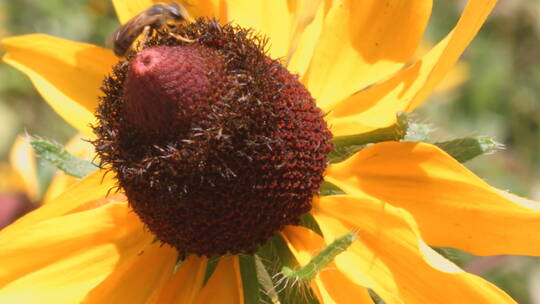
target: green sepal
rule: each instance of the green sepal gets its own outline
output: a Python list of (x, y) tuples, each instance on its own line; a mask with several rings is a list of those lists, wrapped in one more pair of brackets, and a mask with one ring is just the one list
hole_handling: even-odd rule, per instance
[(334, 150), (329, 153), (328, 160), (331, 163), (337, 163), (345, 160), (369, 144), (387, 141), (398, 141), (404, 138), (408, 129), (408, 116), (404, 111), (397, 114), (396, 122), (394, 125), (384, 128), (377, 129), (373, 131), (356, 135), (342, 136), (334, 137), (332, 140), (334, 144)]
[(466, 162), (476, 157), (502, 147), (503, 146), (490, 138), (482, 137), (467, 137), (448, 141), (435, 143), (436, 147), (437, 146), (453, 157), (453, 158), (462, 163)]
[(30, 143), (34, 149), (38, 157), (45, 160), (58, 168), (67, 174), (78, 178), (82, 178), (95, 171), (98, 167), (90, 161), (79, 158), (71, 154), (61, 145), (43, 139), (35, 138), (31, 138)]
[(374, 304), (385, 304), (385, 303), (372, 289), (368, 289), (368, 292)]
[(254, 255), (238, 255), (239, 265), (242, 283), (242, 288), (244, 300), (244, 304), (255, 304), (264, 303), (263, 298), (264, 294), (261, 293), (261, 286), (259, 285), (259, 281), (257, 271), (256, 261)]
[(424, 142), (429, 141), (429, 137), (433, 130), (433, 127), (429, 124), (425, 123), (421, 123), (410, 121), (409, 122), (408, 128), (406, 134), (401, 141), (410, 142)]
[(289, 249), (284, 239), (278, 234), (276, 234), (267, 241), (265, 245), (260, 247), (256, 254), (264, 266), (272, 280), (272, 285), (270, 292), (266, 292), (267, 296), (276, 293), (280, 304), (296, 303), (294, 304), (315, 304), (319, 303), (309, 284), (293, 284), (284, 280), (281, 270), (284, 266), (294, 269), (299, 267), (299, 263)]
[(338, 144), (333, 144), (335, 145), (334, 150), (331, 151), (328, 156), (328, 162), (332, 164), (341, 162), (347, 159), (353, 155), (357, 152), (365, 148), (368, 145), (359, 145), (349, 144), (349, 145), (344, 142), (340, 142), (338, 147)]
[(319, 195), (321, 196), (338, 195), (342, 194), (346, 194), (345, 192), (335, 185), (327, 181), (324, 181), (321, 185), (319, 189)]
[(220, 257), (218, 256), (214, 256), (209, 258), (207, 264), (204, 278), (203, 283), (203, 287), (207, 283), (211, 276), (213, 274), (217, 267), (218, 261), (219, 263)]
[(261, 288), (261, 292), (260, 295), (262, 299), (261, 303), (276, 303), (274, 304), (280, 303), (278, 294), (274, 287), (272, 279), (269, 272), (265, 267), (259, 256), (254, 255), (256, 267), (258, 283)]
[(322, 230), (320, 228), (317, 222), (311, 213), (308, 212), (301, 216), (299, 225), (307, 228), (313, 231), (321, 236), (323, 236)]

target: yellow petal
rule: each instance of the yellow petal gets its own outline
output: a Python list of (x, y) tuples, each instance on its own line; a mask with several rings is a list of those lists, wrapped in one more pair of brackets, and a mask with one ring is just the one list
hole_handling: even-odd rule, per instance
[(115, 9), (119, 20), (122, 25), (138, 14), (147, 8), (160, 1), (146, 0), (112, 0), (113, 5)]
[(227, 0), (193, 0), (184, 6), (188, 11), (192, 17), (214, 17), (224, 23), (228, 21)]
[(138, 254), (122, 264), (118, 267), (102, 282), (91, 291), (84, 300), (83, 303), (117, 303), (142, 304), (147, 303), (151, 303), (156, 300), (159, 291), (166, 281), (173, 273), (173, 269), (176, 263), (177, 253), (172, 247), (156, 242)]
[[(225, 0), (191, 0), (189, 1), (176, 2), (182, 5), (189, 13), (191, 17), (199, 17), (203, 16), (210, 17), (216, 17), (226, 23), (227, 13), (227, 8)], [(162, 3), (165, 1), (153, 0), (113, 0), (113, 4), (117, 14), (119, 21), (123, 24), (152, 5), (158, 3)]]
[(2, 43), (7, 52), (3, 58), (4, 61), (26, 74), (43, 97), (61, 117), (78, 130), (88, 135), (94, 136), (89, 125), (95, 121), (93, 113), (98, 103), (98, 96), (103, 95), (99, 90), (103, 79), (117, 60), (111, 51), (95, 46), (83, 43), (74, 42), (42, 34), (32, 34), (3, 39)]
[(12, 168), (21, 181), (23, 189), (21, 188), (32, 202), (37, 202), (39, 198), (39, 188), (37, 174), (36, 160), (34, 151), (27, 138), (20, 136), (14, 142), (9, 154), (10, 164)]
[(297, 0), (295, 2), (297, 7), (294, 19), (295, 20), (294, 24), (295, 28), (292, 35), (287, 67), (292, 73), (303, 75), (307, 69), (310, 63), (322, 30), (325, 12), (325, 6), (321, 4), (321, 0)]
[(461, 17), (453, 31), (443, 40), (417, 64), (425, 65), (431, 68), (421, 88), (417, 90), (406, 111), (411, 111), (419, 105), (432, 91), (445, 76), (455, 64), (465, 49), (470, 43), (497, 2), (497, 0), (469, 0), (463, 12)]
[(142, 224), (134, 213), (128, 208), (127, 203), (113, 203), (90, 211), (63, 216), (30, 225), (2, 237), (3, 245), (0, 249), (0, 303), (79, 303), (89, 290), (98, 284), (117, 267), (121, 267), (122, 263), (138, 255), (142, 249), (151, 242), (152, 235), (146, 232)]
[(102, 200), (111, 189), (115, 189), (117, 183), (111, 173), (105, 174), (104, 170), (98, 170), (75, 184), (66, 191), (51, 202), (29, 213), (18, 220), (14, 223), (6, 227), (0, 231), (0, 241), (8, 233), (13, 230), (24, 229), (24, 227), (35, 224), (41, 221), (60, 216), (74, 211), (84, 205), (93, 203), (97, 200)]
[[(435, 94), (444, 94), (455, 89), (461, 85), (470, 78), (470, 66), (467, 62), (463, 61), (458, 61), (451, 70), (449, 70), (440, 83), (439, 82), (432, 92)], [(426, 54), (433, 46), (435, 44), (429, 41), (423, 41), (420, 45), (414, 57), (414, 61), (420, 60), (422, 56)], [(427, 100), (423, 100), (422, 103), (426, 101)]]
[(352, 279), (355, 279), (373, 289), (387, 303), (515, 303), (511, 298), (495, 286), (479, 277), (464, 272), (456, 266), (435, 252), (422, 241), (413, 219), (406, 211), (376, 200), (343, 195), (322, 197), (314, 203), (313, 214), (323, 232), (325, 238), (328, 243), (350, 231), (358, 232), (359, 238), (347, 251), (337, 256), (335, 262), (338, 268)]
[(418, 62), (400, 72), (388, 80), (374, 86), (357, 94), (353, 95), (337, 104), (326, 117), (331, 125), (331, 130), (334, 136), (341, 136), (361, 133), (378, 128), (389, 126), (395, 122), (395, 114), (399, 111), (411, 111), (425, 99), (453, 66), (465, 48), (476, 34), (495, 4), (497, 0), (470, 0), (456, 26), (448, 36), (440, 42)]
[(206, 284), (199, 293), (195, 302), (193, 303), (202, 304), (212, 303), (229, 304), (242, 304), (244, 303), (241, 279), (239, 267), (238, 257), (232, 256), (230, 257), (222, 257), (219, 262), (214, 272)]
[(347, 193), (372, 196), (398, 207), (403, 207), (414, 216), (427, 243), (433, 246), (455, 247), (479, 255), (513, 254), (540, 255), (540, 235), (535, 232), (540, 230), (540, 204), (521, 199), (509, 194), (504, 194), (490, 186), (448, 155), (433, 145), (421, 143), (403, 143), (389, 142), (375, 145), (365, 149), (344, 162), (330, 166), (327, 171), (326, 179), (335, 184)]
[[(44, 197), (43, 202), (45, 204), (51, 201), (59, 195), (66, 191), (69, 187), (79, 181), (81, 179), (68, 175), (62, 171), (58, 170), (54, 177), (52, 179), (48, 187)], [(70, 153), (80, 158), (85, 159), (90, 161), (94, 160), (95, 149), (93, 145), (89, 143), (87, 137), (81, 134), (80, 134), (73, 137), (65, 146), (66, 150)]]
[(318, 104), (325, 112), (334, 107), (335, 103), (360, 90), (398, 71), (411, 57), (417, 47), (422, 36), (430, 16), (432, 4), (431, 0), (413, 1), (405, 1), (401, 0), (389, 1), (372, 0), (368, 1), (346, 0), (335, 0), (332, 4), (324, 21), (324, 27), (318, 44), (309, 68), (302, 80), (312, 94), (317, 100)]
[[(359, 285), (352, 281), (336, 268), (335, 263), (331, 263), (327, 267), (318, 274), (316, 279), (310, 283), (318, 296), (321, 303), (326, 304), (334, 303), (339, 304), (345, 304), (349, 303), (354, 304), (369, 303), (373, 303), (365, 287)], [(307, 264), (311, 258), (327, 245), (319, 235), (308, 229), (300, 226), (288, 226), (281, 232), (289, 245), (291, 250), (301, 265)]]
[(208, 259), (205, 257), (199, 257), (195, 255), (190, 255), (181, 264), (178, 270), (170, 279), (166, 284), (160, 293), (160, 295), (156, 303), (185, 304), (193, 303), (203, 284)]
[(291, 35), (291, 15), (288, 9), (288, 4), (286, 0), (259, 1), (247, 0), (227, 0), (229, 11), (229, 21), (236, 23), (246, 28), (253, 28), (257, 32), (266, 36), (269, 38), (269, 50), (271, 58), (281, 58), (286, 56), (289, 50)]

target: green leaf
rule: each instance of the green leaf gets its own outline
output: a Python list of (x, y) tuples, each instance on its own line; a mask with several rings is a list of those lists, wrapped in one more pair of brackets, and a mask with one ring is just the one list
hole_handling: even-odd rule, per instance
[(281, 269), (285, 266), (294, 269), (299, 267), (299, 264), (289, 249), (284, 239), (278, 234), (276, 234), (268, 240), (264, 246), (260, 247), (256, 254), (264, 266), (272, 280), (272, 284), (271, 291), (277, 293), (279, 299), (279, 303), (286, 304), (290, 303), (301, 304), (315, 304), (319, 303), (312, 290), (309, 284), (304, 283), (294, 284), (286, 279), (281, 273)]
[(390, 127), (378, 129), (370, 132), (355, 135), (334, 137), (332, 140), (334, 144), (334, 150), (329, 154), (328, 159), (330, 163), (337, 163), (345, 160), (358, 151), (364, 148), (366, 145), (386, 141), (398, 141), (404, 138), (407, 132), (408, 126), (408, 116), (404, 111), (397, 114), (396, 123)]
[(468, 161), (480, 155), (493, 151), (493, 150), (502, 148), (503, 146), (492, 139), (483, 137), (467, 137), (465, 138), (457, 139), (449, 141), (436, 143), (434, 144), (436, 145), (461, 163)]
[(54, 165), (59, 169), (63, 171), (67, 174), (79, 178), (83, 178), (97, 169), (97, 166), (91, 162), (77, 157), (69, 153), (63, 146), (43, 139), (35, 138), (31, 138), (30, 143), (39, 157)]

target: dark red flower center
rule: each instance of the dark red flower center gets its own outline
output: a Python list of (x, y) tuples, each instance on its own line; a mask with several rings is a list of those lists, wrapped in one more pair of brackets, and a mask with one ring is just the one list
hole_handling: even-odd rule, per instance
[(170, 244), (183, 253), (211, 256), (227, 254), (250, 253), (285, 226), (297, 224), (300, 216), (310, 210), (312, 197), (317, 194), (327, 162), (326, 157), (332, 148), (331, 135), (315, 102), (303, 85), (278, 62), (265, 55), (263, 42), (248, 30), (201, 19), (194, 23), (179, 27), (177, 34), (197, 41), (192, 43), (181, 41), (166, 33), (159, 33), (144, 46), (142, 51), (129, 54), (127, 60), (116, 65), (111, 76), (105, 79), (103, 89), (105, 93), (98, 110), (99, 123), (93, 129), (98, 136), (95, 145), (104, 165), (111, 165), (135, 212), (160, 241)]

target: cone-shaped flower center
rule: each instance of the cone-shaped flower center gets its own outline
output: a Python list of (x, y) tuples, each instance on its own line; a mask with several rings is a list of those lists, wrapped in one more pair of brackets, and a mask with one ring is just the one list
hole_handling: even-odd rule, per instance
[(159, 47), (148, 48), (137, 54), (131, 62), (129, 71), (124, 88), (124, 94), (126, 114), (131, 123), (140, 128), (154, 131), (159, 134), (170, 132), (180, 132), (179, 127), (184, 133), (191, 124), (193, 119), (210, 106), (225, 78), (225, 67), (222, 59), (216, 51), (200, 46), (157, 46)]
[(192, 43), (177, 40), (164, 33), (152, 39), (142, 51), (128, 55), (128, 61), (119, 63), (105, 80), (103, 89), (105, 93), (98, 110), (99, 123), (94, 129), (98, 137), (95, 144), (103, 162), (111, 165), (128, 197), (131, 207), (158, 239), (173, 246), (183, 253), (212, 256), (225, 254), (250, 253), (285, 225), (296, 224), (300, 216), (310, 210), (312, 197), (316, 194), (321, 183), (327, 155), (332, 148), (331, 135), (314, 100), (300, 82), (281, 65), (264, 54), (263, 47), (249, 31), (211, 21), (200, 20), (180, 28), (178, 34), (197, 41)]

